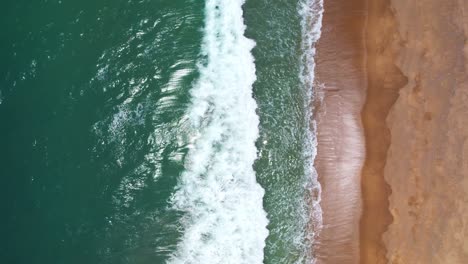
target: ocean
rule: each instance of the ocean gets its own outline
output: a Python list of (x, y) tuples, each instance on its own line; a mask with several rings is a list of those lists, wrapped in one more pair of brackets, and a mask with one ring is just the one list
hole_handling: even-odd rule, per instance
[(6, 0), (2, 3), (0, 19), (3, 30), (0, 53), (0, 178), (1, 182), (0, 263), (142, 263), (314, 263), (312, 245), (321, 228), (320, 187), (313, 164), (316, 146), (313, 111), (314, 93), (314, 44), (319, 39), (323, 7), (322, 0), (204, 0), (137, 0), (133, 1), (109, 0), (44, 0), (40, 1)]

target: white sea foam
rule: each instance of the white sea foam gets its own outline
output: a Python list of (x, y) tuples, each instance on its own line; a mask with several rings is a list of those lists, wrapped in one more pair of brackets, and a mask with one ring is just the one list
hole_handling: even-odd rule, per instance
[(323, 0), (301, 0), (299, 3), (299, 12), (302, 18), (301, 22), (302, 40), (301, 48), (303, 52), (301, 58), (301, 73), (300, 78), (306, 90), (307, 94), (305, 101), (306, 117), (306, 122), (305, 127), (308, 128), (305, 143), (304, 161), (306, 161), (305, 166), (305, 173), (308, 178), (306, 188), (310, 191), (310, 195), (307, 200), (308, 210), (310, 218), (309, 221), (309, 227), (307, 231), (308, 245), (306, 251), (308, 254), (307, 259), (307, 263), (315, 263), (314, 252), (310, 250), (322, 227), (322, 210), (320, 206), (321, 192), (321, 186), (317, 178), (317, 173), (313, 165), (317, 153), (316, 124), (313, 114), (314, 100), (321, 100), (316, 95), (315, 70), (315, 60), (316, 50), (315, 45), (321, 36), (322, 20), (324, 10), (323, 5)]
[(243, 22), (242, 0), (206, 0), (206, 16), (202, 49), (205, 61), (199, 65), (200, 77), (191, 91), (192, 101), (187, 114), (192, 125), (193, 143), (187, 159), (186, 170), (179, 180), (178, 187), (171, 200), (173, 208), (184, 212), (183, 223), (183, 234), (174, 254), (168, 262), (172, 264), (185, 263), (200, 263), (204, 264), (217, 263), (254, 264), (263, 262), (263, 251), (268, 233), (266, 226), (268, 222), (262, 203), (264, 191), (256, 181), (255, 173), (252, 166), (257, 156), (255, 142), (258, 136), (259, 119), (256, 113), (256, 103), (252, 96), (252, 85), (256, 78), (254, 60), (250, 52), (256, 43), (244, 37), (245, 26)]

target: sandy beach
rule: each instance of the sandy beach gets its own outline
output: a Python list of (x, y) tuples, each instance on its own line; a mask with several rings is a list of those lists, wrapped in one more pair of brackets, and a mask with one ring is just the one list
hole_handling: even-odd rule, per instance
[(325, 4), (322, 38), (318, 44), (317, 67), (317, 82), (322, 99), (318, 113), (318, 153), (316, 164), (323, 187), (322, 198), (324, 228), (315, 249), (319, 263), (364, 263), (368, 264), (391, 263), (468, 263), (468, 69), (467, 65), (468, 47), (468, 1), (459, 0), (439, 1), (435, 0), (409, 1), (400, 0), (354, 1), (327, 0)]
[(323, 227), (315, 251), (318, 263), (357, 263), (359, 259), (359, 221), (361, 213), (361, 196), (360, 173), (364, 159), (364, 141), (360, 115), (361, 110), (364, 103), (366, 85), (364, 28), (365, 22), (365, 2), (359, 0), (345, 1), (329, 0), (324, 2), (325, 13), (323, 19), (322, 35), (317, 46), (316, 67), (316, 76), (319, 89), (318, 93), (321, 99), (317, 119), (318, 152), (315, 163), (322, 189)]

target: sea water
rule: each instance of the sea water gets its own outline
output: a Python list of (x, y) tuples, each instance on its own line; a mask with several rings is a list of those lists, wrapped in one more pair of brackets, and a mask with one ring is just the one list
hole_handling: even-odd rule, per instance
[(0, 250), (0, 259), (7, 263), (313, 263), (312, 245), (321, 227), (320, 188), (312, 165), (316, 147), (312, 109), (314, 97), (314, 44), (320, 35), (322, 5), (320, 0), (244, 1), (208, 0), (204, 1), (174, 0), (111, 1), (107, 0), (50, 0), (46, 1), (6, 0), (2, 5), (0, 20), (4, 32), (1, 43), (0, 90), (0, 147), (1, 211), (0, 230), (3, 238)]

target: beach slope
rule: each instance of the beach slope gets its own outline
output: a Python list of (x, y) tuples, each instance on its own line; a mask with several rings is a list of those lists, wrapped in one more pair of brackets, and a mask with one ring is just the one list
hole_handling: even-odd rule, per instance
[(468, 144), (468, 1), (460, 0), (439, 1), (435, 0), (407, 1), (403, 0), (347, 1), (325, 0), (322, 35), (317, 47), (317, 92), (321, 97), (317, 114), (318, 126), (318, 153), (315, 164), (322, 187), (323, 230), (314, 248), (319, 263), (364, 263), (369, 264), (392, 263), (424, 264), (429, 263), (468, 263)]
[(365, 21), (365, 2), (360, 0), (343, 1), (333, 0), (326, 0), (324, 4), (324, 10), (322, 34), (317, 46), (316, 67), (316, 89), (318, 101), (317, 126), (318, 151), (315, 163), (322, 189), (323, 227), (314, 250), (318, 263), (359, 263), (359, 221), (361, 213), (361, 196), (360, 173), (364, 158), (364, 140), (360, 114), (365, 97), (366, 86), (364, 29)]

